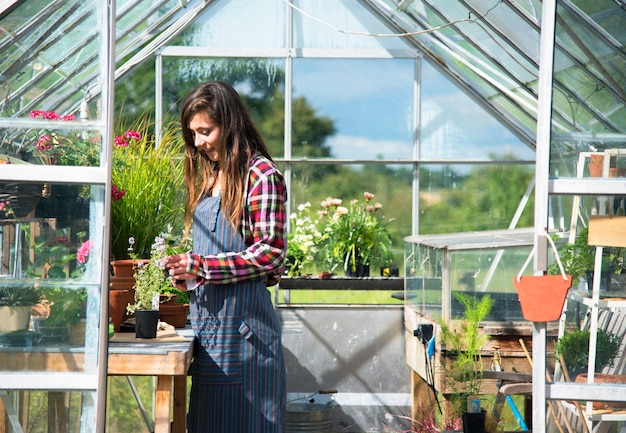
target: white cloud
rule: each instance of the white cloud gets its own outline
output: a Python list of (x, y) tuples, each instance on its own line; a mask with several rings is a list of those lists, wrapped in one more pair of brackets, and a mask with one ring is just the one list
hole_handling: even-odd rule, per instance
[(329, 138), (328, 143), (332, 150), (332, 157), (340, 159), (377, 159), (378, 155), (383, 155), (383, 159), (410, 159), (412, 155), (411, 150), (411, 143), (389, 140), (375, 140), (365, 137), (341, 135), (337, 135)]

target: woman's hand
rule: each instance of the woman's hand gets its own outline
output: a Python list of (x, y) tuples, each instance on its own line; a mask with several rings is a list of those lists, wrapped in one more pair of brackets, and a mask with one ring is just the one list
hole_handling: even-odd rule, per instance
[(187, 254), (176, 254), (178, 255), (169, 256), (167, 259), (164, 267), (175, 287), (181, 290), (188, 290), (186, 280), (196, 280), (197, 276), (187, 272), (187, 267), (189, 259)]

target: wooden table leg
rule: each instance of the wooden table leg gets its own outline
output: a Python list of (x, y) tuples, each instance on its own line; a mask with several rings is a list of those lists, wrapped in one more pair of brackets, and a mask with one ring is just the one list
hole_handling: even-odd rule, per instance
[(187, 376), (174, 376), (173, 417), (172, 433), (186, 433), (186, 427), (187, 393)]
[(8, 430), (8, 426), (6, 412), (4, 405), (1, 399), (0, 400), (0, 433), (6, 433)]
[(154, 433), (170, 433), (171, 415), (171, 405), (173, 376), (158, 376), (157, 380), (155, 404), (155, 418)]

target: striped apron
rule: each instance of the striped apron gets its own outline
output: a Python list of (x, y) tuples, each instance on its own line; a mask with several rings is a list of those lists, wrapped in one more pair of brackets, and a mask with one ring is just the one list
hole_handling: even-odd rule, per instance
[[(188, 432), (193, 433), (283, 433), (285, 428), (286, 392), (285, 368), (282, 350), (279, 320), (272, 304), (265, 278), (230, 284), (206, 284), (191, 292), (190, 307), (190, 317), (195, 336), (195, 354), (191, 369), (192, 382), (188, 420)], [(197, 206), (194, 217), (193, 232), (193, 251), (201, 255), (208, 255), (231, 251), (243, 251), (246, 247), (241, 235), (233, 230), (221, 211), (221, 195), (217, 197), (206, 197)]]

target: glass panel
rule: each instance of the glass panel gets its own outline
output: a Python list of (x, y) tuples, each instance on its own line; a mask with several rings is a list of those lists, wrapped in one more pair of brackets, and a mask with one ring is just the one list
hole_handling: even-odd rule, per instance
[(390, 35), (394, 33), (388, 29), (357, 0), (318, 0), (314, 2), (298, 0), (292, 3), (297, 6), (292, 9), (295, 32), (293, 45), (298, 48), (332, 48), (369, 49), (403, 49), (407, 47), (400, 37), (377, 37), (377, 35)]
[(100, 133), (87, 127), (82, 121), (76, 119), (73, 114), (62, 114), (52, 111), (34, 110), (29, 115), (31, 123), (34, 127), (26, 129), (8, 129), (0, 130), (0, 159), (14, 163), (19, 162), (40, 165), (88, 166), (99, 166), (101, 158), (102, 146)]
[[(517, 293), (512, 280), (518, 274), (532, 247), (499, 248), (495, 240), (491, 246), (465, 250), (455, 250), (452, 245), (445, 242), (437, 242), (437, 247), (424, 235), (423, 242), (410, 240), (405, 243), (406, 271), (406, 304), (416, 311), (436, 320), (440, 319), (444, 313), (444, 308), (449, 312), (449, 318), (462, 317), (465, 308), (457, 300), (456, 293), (460, 292), (480, 297), (488, 294), (495, 302), (494, 306), (486, 320), (491, 321), (524, 321), (521, 311)], [(447, 307), (443, 305), (448, 299), (450, 303)]]
[[(292, 169), (292, 177), (290, 202), (291, 210), (294, 214), (301, 204), (310, 203), (310, 214), (313, 220), (318, 219), (318, 213), (324, 209), (321, 203), (330, 197), (342, 200), (342, 206), (348, 207), (353, 199), (363, 201), (365, 191), (374, 195), (369, 202), (374, 205), (379, 202), (380, 206), (376, 212), (377, 216), (385, 220), (385, 226), (391, 235), (393, 260), (397, 267), (402, 261), (402, 237), (411, 232), (411, 187), (412, 171), (409, 167), (389, 165), (327, 165), (293, 164)], [(320, 259), (306, 268), (305, 272), (317, 273), (330, 270), (322, 268)], [(370, 271), (372, 275), (377, 275), (381, 262), (372, 263)]]
[(431, 160), (454, 160), (518, 159), (535, 160), (534, 151), (512, 134), (508, 129), (429, 64), (424, 63), (422, 69), (420, 139), (420, 158)]
[[(7, 398), (2, 401), (7, 406), (7, 412), (20, 413), (19, 419), (23, 420), (22, 431), (37, 432), (43, 432), (48, 431), (49, 426), (53, 426), (60, 431), (68, 433), (74, 433), (95, 431), (95, 427), (86, 422), (85, 418), (92, 420), (93, 414), (93, 403), (95, 399), (95, 392), (87, 392), (43, 391), (35, 389), (28, 389), (17, 391), (8, 391)], [(11, 423), (16, 420), (8, 418), (7, 426), (11, 427), (7, 431), (20, 431)]]
[(173, 41), (172, 45), (199, 46), (209, 46), (213, 48), (280, 48), (285, 46), (285, 3), (280, 0), (233, 0), (229, 1), (214, 1), (206, 11), (199, 17), (177, 38)]
[[(0, 64), (4, 82), (0, 95), (3, 102), (0, 106), (0, 114), (4, 117), (26, 117), (31, 110), (54, 110), (63, 113), (79, 115), (82, 100), (96, 95), (89, 95), (88, 87), (98, 81), (100, 70), (99, 54), (100, 42), (97, 8), (96, 2), (77, 1), (23, 2), (0, 20), (0, 50), (3, 54)], [(93, 110), (94, 116), (98, 110)]]
[[(597, 4), (590, 2), (576, 2), (580, 5), (564, 4), (559, 7), (556, 27), (557, 47), (555, 54), (555, 69), (553, 81), (553, 131), (551, 147), (551, 172), (561, 177), (589, 177), (587, 162), (589, 158), (588, 152), (602, 152), (608, 149), (612, 152), (619, 152), (626, 147), (626, 58), (618, 45), (624, 43), (623, 32), (617, 32), (615, 27), (620, 20), (623, 28), (623, 13), (615, 3)], [(617, 169), (618, 158), (612, 158), (609, 167)], [(622, 177), (608, 172), (603, 177)]]
[(103, 188), (86, 185), (60, 184), (37, 184), (0, 182), (0, 314), (6, 315), (0, 318), (0, 356), (6, 361), (0, 362), (0, 368), (6, 371), (51, 372), (93, 372), (96, 367), (97, 332), (101, 300), (101, 254), (102, 248), (101, 221), (96, 221), (96, 206), (102, 207)]
[[(516, 211), (534, 175), (533, 167), (529, 165), (463, 165), (444, 166), (432, 165), (420, 165), (420, 218), (419, 225), (421, 234), (461, 232), (508, 228), (512, 222)], [(515, 227), (530, 227), (534, 226), (533, 200), (531, 195)]]
[(222, 59), (166, 58), (163, 60), (164, 106), (168, 109), (166, 116), (178, 118), (180, 104), (187, 93), (199, 82), (217, 80), (226, 81), (235, 87), (242, 97), (254, 122), (259, 129), (273, 157), (284, 156), (284, 72), (281, 61), (272, 59), (240, 59), (234, 58)]
[(411, 307), (417, 312), (433, 318), (442, 317), (443, 288), (442, 269), (443, 254), (442, 250), (438, 250), (424, 245), (420, 245), (416, 243), (405, 242), (405, 285), (406, 293), (405, 297), (406, 305)]
[[(413, 95), (415, 62), (411, 59), (295, 59), (293, 63), (294, 88), (293, 157), (332, 157), (342, 159), (411, 159), (413, 150), (414, 100)], [(318, 117), (318, 125), (306, 126), (301, 118), (312, 112)]]

